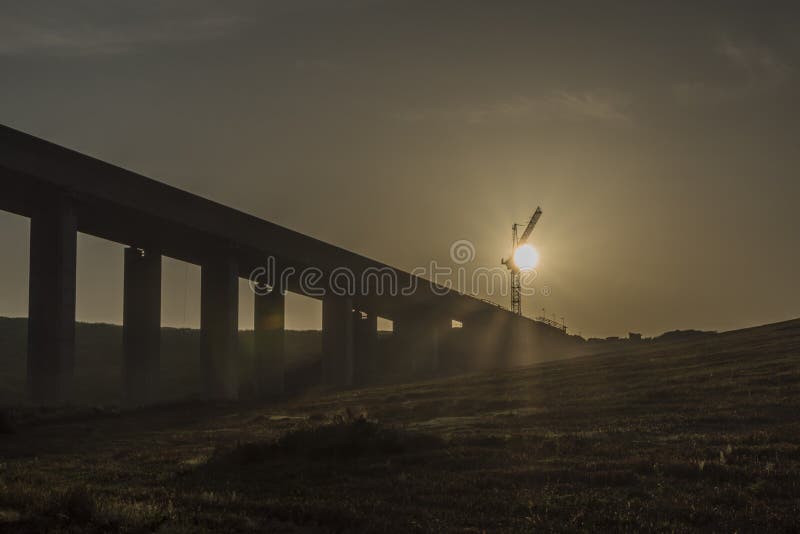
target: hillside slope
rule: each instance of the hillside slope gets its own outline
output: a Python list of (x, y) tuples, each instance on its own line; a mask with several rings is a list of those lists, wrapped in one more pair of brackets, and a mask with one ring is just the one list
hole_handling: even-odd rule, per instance
[(345, 530), (418, 531), (643, 530), (796, 531), (800, 511), (800, 320), (780, 324), (671, 343), (632, 345), (623, 351), (548, 363), (508, 371), (468, 375), (439, 381), (317, 394), (272, 405), (182, 405), (137, 412), (19, 423), (16, 433), (0, 437), (0, 454), (4, 459), (0, 489), (0, 515), (8, 531), (53, 528), (92, 531), (149, 529), (176, 532), (227, 531), (338, 531)]

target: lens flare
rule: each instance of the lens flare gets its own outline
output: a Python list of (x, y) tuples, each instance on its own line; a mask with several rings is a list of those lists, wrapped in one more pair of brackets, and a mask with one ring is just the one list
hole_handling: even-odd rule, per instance
[(518, 247), (517, 247), (514, 253), (514, 263), (521, 271), (532, 270), (537, 266), (539, 259), (539, 253), (534, 247), (529, 244), (524, 244)]

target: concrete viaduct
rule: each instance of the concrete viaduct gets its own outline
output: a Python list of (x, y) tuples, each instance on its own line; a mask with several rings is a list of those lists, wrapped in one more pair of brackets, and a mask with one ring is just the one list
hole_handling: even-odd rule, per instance
[[(279, 269), (292, 267), (298, 272), (312, 266), (327, 274), (338, 268), (347, 268), (358, 277), (368, 270), (390, 270), (402, 287), (410, 284), (412, 275), (335, 246), (18, 131), (0, 125), (0, 209), (30, 218), (30, 257), (27, 383), (31, 401), (42, 405), (70, 401), (74, 363), (77, 232), (81, 232), (124, 244), (123, 379), (125, 399), (131, 405), (144, 405), (156, 400), (160, 357), (161, 259), (164, 255), (201, 266), (201, 348), (198, 357), (205, 379), (205, 393), (209, 399), (233, 399), (238, 395), (237, 336), (238, 281), (273, 256)], [(369, 357), (376, 344), (378, 315), (392, 320), (407, 357), (422, 375), (437, 371), (440, 341), (451, 327), (451, 320), (461, 320), (467, 339), (464, 350), (484, 351), (501, 360), (508, 351), (531, 350), (541, 335), (541, 325), (474, 298), (454, 292), (442, 295), (421, 279), (413, 293), (405, 295), (381, 295), (376, 292), (339, 296), (329, 293), (322, 297), (322, 384), (342, 388), (358, 382), (359, 362)], [(255, 299), (256, 388), (263, 397), (282, 393), (284, 385), (284, 292), (301, 290), (294, 281)]]

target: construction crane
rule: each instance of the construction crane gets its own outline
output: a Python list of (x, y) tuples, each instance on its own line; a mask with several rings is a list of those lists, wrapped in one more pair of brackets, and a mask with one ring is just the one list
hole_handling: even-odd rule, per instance
[(530, 236), (542, 213), (541, 207), (537, 207), (527, 224), (522, 234), (518, 236), (518, 231), (521, 224), (515, 223), (512, 226), (512, 248), (510, 257), (507, 259), (501, 259), (501, 263), (509, 269), (511, 281), (511, 311), (518, 315), (522, 315), (521, 302), (521, 283), (520, 278), (521, 268), (525, 268), (525, 266), (519, 266), (515, 260), (515, 255), (519, 247), (525, 244)]

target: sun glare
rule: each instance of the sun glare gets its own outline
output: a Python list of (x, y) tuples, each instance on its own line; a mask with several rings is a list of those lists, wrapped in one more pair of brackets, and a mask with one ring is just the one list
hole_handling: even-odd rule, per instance
[(519, 269), (523, 271), (533, 269), (537, 266), (539, 259), (539, 253), (534, 247), (529, 244), (524, 244), (518, 247), (517, 247), (514, 253), (514, 262)]

